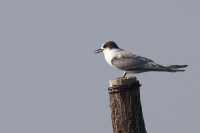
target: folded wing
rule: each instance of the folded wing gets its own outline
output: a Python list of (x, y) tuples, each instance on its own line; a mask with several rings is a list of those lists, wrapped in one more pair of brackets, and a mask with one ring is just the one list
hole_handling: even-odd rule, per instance
[(153, 61), (144, 57), (139, 56), (132, 54), (128, 54), (120, 57), (115, 57), (112, 61), (113, 66), (114, 66), (119, 69), (126, 71), (137, 71), (141, 72), (150, 71), (164, 71), (168, 72), (185, 71), (183, 70), (177, 70), (180, 68), (187, 67), (187, 65), (176, 65), (164, 66), (157, 64)]
[(147, 67), (148, 64), (150, 63), (154, 64), (152, 60), (139, 56), (132, 54), (127, 54), (119, 57), (115, 56), (117, 57), (113, 58), (111, 62), (112, 62), (113, 66), (114, 66), (119, 69), (123, 70), (127, 70), (136, 69)]

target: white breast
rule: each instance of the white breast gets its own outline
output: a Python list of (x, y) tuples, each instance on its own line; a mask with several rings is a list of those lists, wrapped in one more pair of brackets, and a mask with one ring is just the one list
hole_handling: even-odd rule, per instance
[(103, 51), (105, 59), (109, 65), (113, 66), (112, 67), (116, 67), (112, 65), (111, 61), (112, 61), (113, 58), (120, 56), (121, 55), (119, 53), (124, 50), (118, 49), (110, 49), (112, 50), (108, 49), (106, 49)]

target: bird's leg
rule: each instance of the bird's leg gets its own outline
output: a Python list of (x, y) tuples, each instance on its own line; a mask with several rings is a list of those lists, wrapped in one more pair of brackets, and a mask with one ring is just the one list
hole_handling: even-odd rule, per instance
[(124, 71), (123, 77), (124, 79), (127, 73), (125, 72), (127, 71)]

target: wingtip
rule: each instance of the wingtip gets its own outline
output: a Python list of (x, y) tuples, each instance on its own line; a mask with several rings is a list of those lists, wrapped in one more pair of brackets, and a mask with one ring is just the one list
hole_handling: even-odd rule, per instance
[(183, 65), (183, 67), (188, 67), (188, 65)]

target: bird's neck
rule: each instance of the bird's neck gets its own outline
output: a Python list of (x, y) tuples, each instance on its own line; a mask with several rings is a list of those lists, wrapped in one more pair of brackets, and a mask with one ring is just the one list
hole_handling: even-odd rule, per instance
[(113, 66), (111, 62), (113, 58), (115, 58), (117, 55), (117, 53), (123, 51), (122, 49), (106, 49), (103, 51), (105, 59), (109, 65)]

